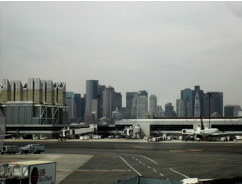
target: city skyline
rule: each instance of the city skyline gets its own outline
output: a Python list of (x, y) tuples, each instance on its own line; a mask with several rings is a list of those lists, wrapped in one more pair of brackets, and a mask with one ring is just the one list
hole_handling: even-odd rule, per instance
[(65, 81), (67, 85), (67, 91), (73, 91), (77, 93), (85, 94), (85, 86), (86, 80), (93, 79), (99, 80), (100, 84), (111, 85), (123, 95), (123, 106), (125, 106), (125, 92), (137, 92), (141, 90), (146, 90), (151, 94), (155, 94), (158, 100), (157, 104), (163, 107), (170, 101), (174, 106), (180, 95), (180, 90), (199, 85), (206, 92), (224, 92), (224, 105), (242, 105), (241, 94), (242, 88), (240, 84), (242, 61), (241, 63), (242, 23), (242, 2), (0, 2), (0, 79), (19, 80), (24, 81), (28, 78), (35, 77), (46, 79), (50, 78), (55, 81)]

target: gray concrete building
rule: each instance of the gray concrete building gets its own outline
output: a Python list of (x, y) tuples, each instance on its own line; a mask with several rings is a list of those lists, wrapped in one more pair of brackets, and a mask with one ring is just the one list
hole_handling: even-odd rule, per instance
[[(148, 136), (160, 136), (164, 134), (168, 135), (173, 133), (176, 132), (180, 132), (181, 134), (182, 129), (196, 129), (201, 126), (201, 122), (200, 117), (181, 118), (177, 118), (175, 117), (174, 118), (170, 118), (148, 119), (123, 119), (115, 122), (115, 128), (119, 130), (120, 133), (122, 133), (124, 128), (132, 126), (133, 128), (136, 127), (140, 127), (140, 129), (141, 137)], [(236, 118), (217, 117), (213, 118), (203, 118), (203, 123), (205, 127), (209, 127), (209, 121), (210, 123), (211, 128), (217, 128), (221, 131), (225, 131), (234, 132), (232, 131), (241, 132), (242, 134), (242, 118), (234, 117)]]

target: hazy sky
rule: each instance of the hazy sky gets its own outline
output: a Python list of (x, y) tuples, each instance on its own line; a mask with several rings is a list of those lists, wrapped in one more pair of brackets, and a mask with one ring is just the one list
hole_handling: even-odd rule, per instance
[(224, 93), (224, 104), (238, 104), (242, 106), (242, 2), (0, 2), (0, 80), (7, 78), (11, 80), (20, 80), (24, 83), (31, 77), (66, 82), (68, 91), (84, 94), (86, 89), (85, 82), (89, 79), (98, 79), (100, 84), (113, 86), (117, 92), (121, 91), (125, 102), (125, 92), (147, 90), (149, 94), (157, 95), (159, 104), (164, 108), (164, 103), (171, 102), (175, 105), (175, 100), (180, 98), (180, 90), (187, 88), (194, 88), (194, 85), (200, 85), (205, 92), (212, 91), (219, 91)]

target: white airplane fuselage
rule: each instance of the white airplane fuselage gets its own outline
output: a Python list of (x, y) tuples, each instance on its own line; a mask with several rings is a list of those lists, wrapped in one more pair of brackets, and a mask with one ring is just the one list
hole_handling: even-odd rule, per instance
[(206, 128), (202, 130), (199, 128), (195, 129), (197, 130), (189, 129), (184, 129), (182, 130), (182, 134), (189, 135), (201, 135), (202, 137), (206, 137), (210, 136), (215, 133), (217, 133), (220, 131), (216, 128)]

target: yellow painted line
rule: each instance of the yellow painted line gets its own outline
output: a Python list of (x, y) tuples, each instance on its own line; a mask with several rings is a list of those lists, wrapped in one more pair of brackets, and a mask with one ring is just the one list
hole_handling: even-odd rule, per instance
[(185, 150), (169, 150), (169, 152), (185, 152)]
[(203, 150), (187, 150), (185, 151), (192, 152), (201, 152)]
[(132, 144), (133, 147), (143, 149), (149, 149), (146, 147), (140, 146)]

